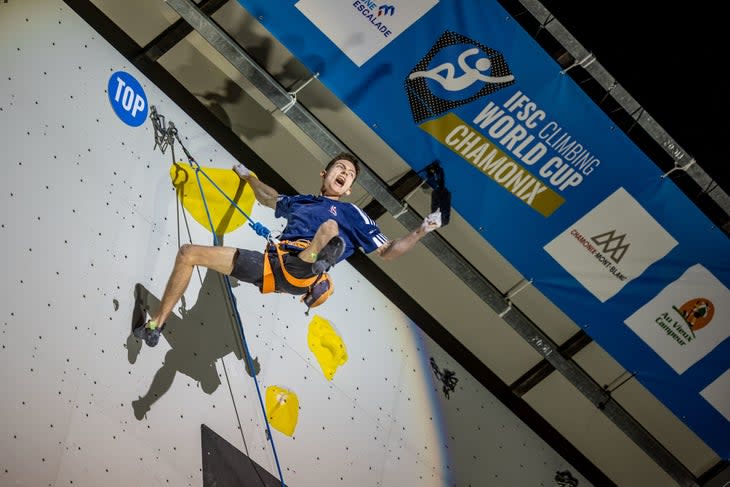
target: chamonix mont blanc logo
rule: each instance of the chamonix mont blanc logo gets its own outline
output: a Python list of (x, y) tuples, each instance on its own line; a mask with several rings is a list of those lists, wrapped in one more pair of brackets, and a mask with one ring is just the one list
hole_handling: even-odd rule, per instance
[(611, 230), (591, 237), (591, 241), (602, 250), (603, 255), (609, 258), (613, 262), (617, 264), (621, 262), (621, 260), (630, 247), (629, 243), (624, 243), (626, 238), (625, 234), (618, 236), (616, 230)]
[(708, 269), (697, 263), (688, 269), (680, 278), (671, 283), (650, 301), (625, 320), (625, 323), (678, 373), (682, 373), (705, 356), (730, 335), (730, 327), (725, 326), (730, 316), (727, 309), (730, 305), (730, 292)]
[(676, 240), (623, 188), (619, 188), (551, 241), (544, 248), (559, 264), (599, 300), (605, 302), (617, 293), (627, 284), (639, 276), (651, 265), (662, 258), (678, 244)]
[(458, 33), (446, 31), (439, 38), (426, 55), (414, 67), (405, 80), (405, 86), (413, 117), (416, 123), (452, 110), (457, 107), (472, 102), (513, 84), (515, 80), (502, 54), (478, 42)]

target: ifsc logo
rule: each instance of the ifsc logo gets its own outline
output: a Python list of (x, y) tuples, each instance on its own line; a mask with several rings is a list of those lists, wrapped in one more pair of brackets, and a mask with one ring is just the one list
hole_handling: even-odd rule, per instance
[(123, 71), (117, 71), (110, 76), (107, 89), (108, 97), (112, 107), (119, 118), (126, 124), (130, 126), (135, 127), (142, 125), (146, 120), (148, 112), (148, 105), (147, 98), (141, 85), (131, 74)]
[(406, 90), (414, 120), (416, 123), (452, 110), (457, 107), (474, 101), (515, 83), (515, 79), (501, 53), (463, 35), (455, 32), (446, 31), (439, 38), (429, 51), (410, 72), (405, 81)]

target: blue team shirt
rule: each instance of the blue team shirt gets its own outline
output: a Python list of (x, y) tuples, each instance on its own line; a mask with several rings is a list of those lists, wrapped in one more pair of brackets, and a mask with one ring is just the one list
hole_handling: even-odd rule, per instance
[(323, 196), (305, 195), (287, 196), (279, 195), (275, 210), (275, 217), (287, 219), (287, 224), (279, 238), (283, 240), (296, 240), (301, 239), (312, 240), (319, 226), (327, 220), (332, 219), (338, 223), (340, 235), (346, 245), (344, 253), (340, 260), (347, 259), (357, 248), (361, 248), (365, 253), (369, 253), (386, 243), (388, 239), (381, 232), (375, 221), (373, 220), (357, 206), (351, 203), (337, 201)]

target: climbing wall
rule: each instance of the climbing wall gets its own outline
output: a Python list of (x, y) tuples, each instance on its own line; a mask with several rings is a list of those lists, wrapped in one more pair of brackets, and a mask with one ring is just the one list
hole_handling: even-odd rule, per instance
[[(292, 296), (259, 294), (252, 286), (222, 279), (218, 274), (200, 269), (168, 322), (158, 347), (148, 348), (130, 334), (141, 307), (156, 310), (180, 243), (212, 244), (196, 181), (187, 179), (185, 205), (180, 204), (171, 177), (172, 151), (155, 148), (150, 106), (174, 123), (188, 149), (205, 172), (219, 174), (221, 186), (237, 188), (232, 157), (60, 0), (10, 1), (0, 5), (0, 64), (0, 139), (5, 152), (1, 189), (0, 244), (4, 250), (0, 331), (0, 412), (0, 485), (56, 486), (143, 485), (202, 486), (201, 423), (206, 425), (289, 486), (342, 485), (382, 486), (555, 485), (555, 472), (569, 470), (584, 487), (587, 481), (464, 370), (379, 291), (345, 262), (334, 268), (335, 295), (307, 316), (303, 305)], [(222, 235), (226, 245), (260, 249), (265, 241), (245, 224)], [(284, 226), (269, 209), (253, 203), (249, 216), (275, 232)], [(272, 435), (269, 442), (262, 405), (269, 407)], [(246, 340), (244, 348), (238, 326), (239, 315)], [(188, 163), (178, 146), (177, 161)]]

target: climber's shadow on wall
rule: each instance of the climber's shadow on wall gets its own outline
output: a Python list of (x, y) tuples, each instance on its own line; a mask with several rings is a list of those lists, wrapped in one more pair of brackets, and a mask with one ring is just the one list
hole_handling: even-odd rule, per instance
[[(145, 395), (132, 402), (135, 416), (140, 421), (159, 398), (169, 390), (178, 371), (197, 381), (204, 392), (211, 395), (221, 383), (216, 367), (216, 361), (232, 352), (241, 360), (243, 356), (242, 347), (238, 334), (235, 318), (227, 303), (225, 284), (218, 272), (202, 270), (205, 274), (197, 300), (191, 309), (186, 309), (185, 299), (181, 300), (181, 305), (178, 309), (179, 316), (174, 313), (170, 315), (161, 336), (166, 339), (159, 342), (157, 346), (165, 346), (165, 341), (171, 347), (165, 357), (163, 364), (155, 374), (149, 389)], [(146, 321), (146, 316), (155, 313), (160, 304), (159, 299), (147, 290), (142, 284), (137, 283), (134, 290), (135, 304), (132, 319), (132, 330), (136, 324)], [(144, 350), (142, 342), (132, 336), (131, 329), (127, 341), (128, 359), (130, 363), (135, 363), (138, 355)], [(258, 368), (254, 359), (254, 367), (258, 373)]]

